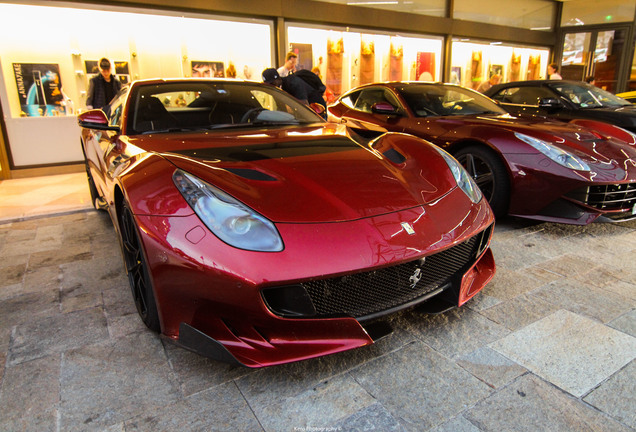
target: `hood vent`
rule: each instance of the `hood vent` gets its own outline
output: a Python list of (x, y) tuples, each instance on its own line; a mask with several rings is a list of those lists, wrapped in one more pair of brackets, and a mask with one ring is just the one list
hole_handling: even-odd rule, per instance
[(382, 153), (385, 158), (394, 163), (399, 165), (403, 163), (407, 160), (406, 159), (403, 155), (396, 150), (394, 149), (390, 149)]
[(257, 170), (252, 169), (230, 168), (223, 168), (227, 171), (244, 178), (249, 180), (266, 181), (276, 181), (276, 178)]

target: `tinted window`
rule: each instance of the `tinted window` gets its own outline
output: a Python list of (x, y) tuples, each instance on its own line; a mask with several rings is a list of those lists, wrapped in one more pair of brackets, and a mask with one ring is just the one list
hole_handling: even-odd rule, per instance
[(492, 97), (493, 99), (505, 103), (521, 105), (527, 105), (538, 106), (541, 99), (546, 98), (554, 98), (555, 94), (547, 88), (539, 87), (511, 87), (502, 90)]
[(322, 122), (323, 120), (307, 107), (286, 93), (272, 86), (248, 83), (184, 81), (138, 86), (131, 95), (130, 109), (128, 115), (128, 130), (130, 134), (143, 133), (164, 133), (255, 126), (270, 126)]
[(442, 116), (488, 114), (492, 113), (497, 114), (505, 114), (506, 112), (491, 100), (477, 92), (462, 87), (450, 85), (409, 85), (399, 88), (398, 90), (416, 116), (420, 117), (431, 116)]
[(357, 99), (354, 108), (357, 110), (364, 112), (371, 113), (373, 105), (377, 103), (390, 103), (394, 108), (399, 109), (400, 105), (395, 96), (387, 89), (378, 87), (371, 88), (362, 90), (361, 93)]
[(560, 83), (550, 84), (550, 86), (578, 107), (583, 108), (613, 107), (630, 105), (628, 102), (604, 90), (594, 86), (583, 83), (579, 84), (578, 83), (558, 82)]

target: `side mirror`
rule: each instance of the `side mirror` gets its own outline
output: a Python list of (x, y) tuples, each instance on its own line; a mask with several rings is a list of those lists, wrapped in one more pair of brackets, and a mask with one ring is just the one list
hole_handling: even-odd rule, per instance
[(117, 126), (110, 126), (108, 119), (105, 113), (100, 109), (93, 109), (95, 110), (90, 110), (78, 115), (78, 122), (79, 126), (83, 128), (100, 130), (109, 131), (114, 131), (120, 134), (120, 128)]
[(371, 108), (371, 111), (376, 114), (391, 115), (397, 115), (398, 113), (395, 107), (390, 104), (386, 102), (379, 102), (374, 104), (373, 104)]
[(309, 104), (310, 108), (315, 112), (320, 115), (321, 115), (325, 112), (325, 108), (322, 104), (314, 102)]
[(561, 104), (558, 99), (549, 97), (547, 98), (541, 98), (539, 102), (539, 107), (542, 108), (552, 109), (561, 107)]

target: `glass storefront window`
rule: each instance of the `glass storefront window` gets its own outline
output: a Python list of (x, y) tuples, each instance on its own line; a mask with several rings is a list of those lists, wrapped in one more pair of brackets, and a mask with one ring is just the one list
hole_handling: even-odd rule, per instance
[(629, 22), (634, 20), (636, 9), (636, 2), (623, 0), (606, 0), (602, 1), (594, 0), (563, 1), (561, 26), (570, 26), (613, 23), (624, 22)]
[(471, 42), (459, 40), (454, 40), (452, 46), (451, 71), (450, 82), (474, 89), (478, 88), (484, 81), (488, 81), (493, 75), (500, 75), (500, 83), (545, 78), (549, 55), (549, 50), (491, 43)]
[(0, 40), (7, 42), (0, 44), (0, 94), (12, 167), (34, 166), (78, 161), (84, 159), (77, 141), (77, 122), (73, 114), (85, 109), (89, 79), (98, 74), (97, 64), (101, 57), (109, 58), (118, 79), (125, 83), (136, 79), (182, 77), (198, 74), (202, 76), (228, 76), (235, 73), (237, 77), (260, 80), (262, 70), (271, 66), (273, 59), (273, 22), (256, 19), (236, 19), (231, 21), (205, 15), (177, 13), (107, 7), (103, 10), (66, 7), (0, 3)]
[(457, 19), (536, 30), (549, 31), (553, 29), (553, 19), (555, 11), (556, 3), (548, 0), (515, 0), (513, 4), (506, 6), (499, 0), (483, 0), (479, 1), (469, 0), (454, 0), (454, 4), (453, 17)]
[(443, 42), (441, 38), (425, 38), (413, 36), (381, 34), (375, 34), (359, 31), (337, 31), (318, 28), (297, 27), (289, 25), (286, 30), (290, 49), (298, 55), (298, 67), (304, 69), (316, 69), (327, 87), (326, 99), (329, 104), (337, 97), (350, 89), (363, 84), (381, 81), (392, 81), (415, 80), (430, 81), (441, 80), (441, 58)]
[(388, 10), (398, 12), (417, 14), (431, 16), (441, 17), (445, 16), (446, 6), (446, 0), (417, 0), (405, 1), (357, 0), (320, 0), (325, 2), (341, 4), (351, 6), (356, 6), (365, 7)]

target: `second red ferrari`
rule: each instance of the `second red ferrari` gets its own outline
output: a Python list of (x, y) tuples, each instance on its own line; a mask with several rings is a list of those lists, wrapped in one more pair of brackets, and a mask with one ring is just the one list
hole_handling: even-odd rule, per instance
[(588, 120), (577, 120), (567, 123), (538, 119), (512, 117), (493, 101), (474, 91), (453, 85), (416, 82), (394, 82), (367, 85), (352, 90), (340, 97), (336, 103), (328, 108), (331, 121), (343, 123), (368, 136), (378, 136), (388, 131), (409, 133), (425, 139), (447, 150), (459, 160), (480, 187), (497, 215), (507, 214), (541, 220), (583, 225), (595, 221), (624, 221), (636, 218), (636, 137), (630, 132), (609, 124)]

